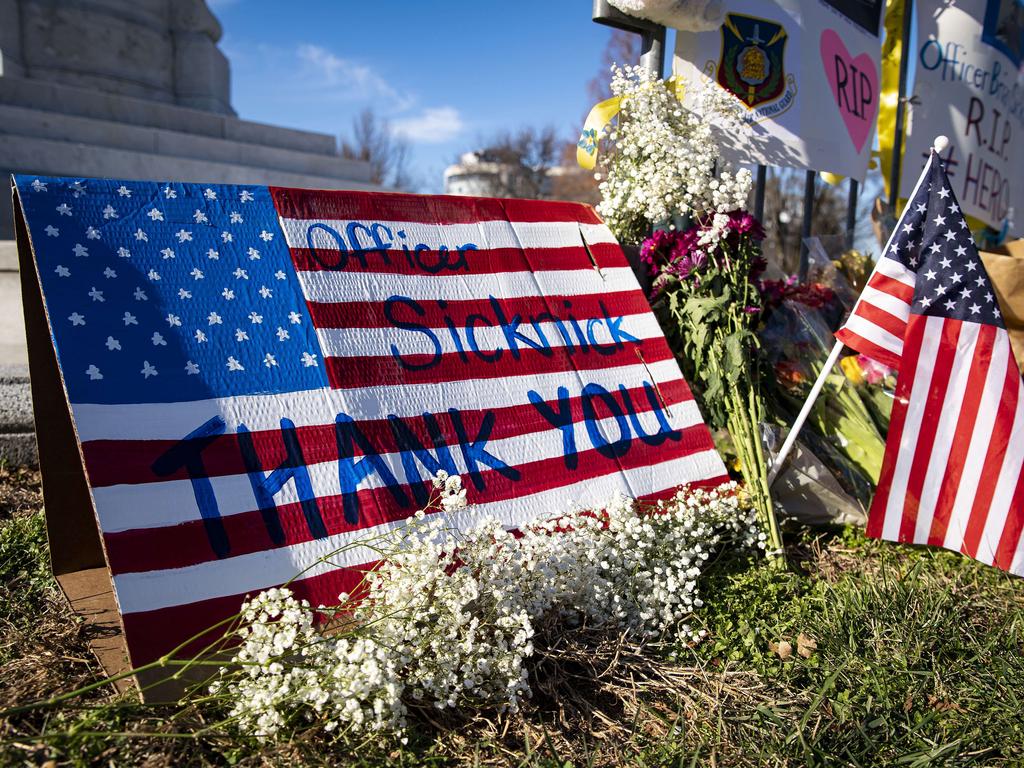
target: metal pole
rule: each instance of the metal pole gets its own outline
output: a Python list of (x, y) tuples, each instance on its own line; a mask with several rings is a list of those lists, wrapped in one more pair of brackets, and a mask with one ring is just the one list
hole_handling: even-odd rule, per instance
[(898, 88), (898, 99), (895, 120), (895, 132), (890, 173), (890, 187), (889, 204), (894, 216), (898, 197), (898, 191), (901, 169), (906, 101), (906, 92), (908, 71), (910, 35), (913, 10), (913, 0), (904, 0), (902, 36)]
[(806, 172), (801, 239), (800, 246), (799, 280), (803, 283), (806, 279), (809, 267), (809, 249), (805, 241), (810, 237), (815, 193), (816, 171), (810, 170)]
[(642, 33), (641, 40), (641, 48), (640, 65), (655, 74), (659, 80), (663, 77), (665, 60), (666, 28), (659, 25)]
[(856, 213), (859, 191), (859, 184), (856, 179), (850, 178), (849, 183), (849, 188), (848, 205), (846, 217), (846, 249), (852, 249), (854, 244), (856, 220)]
[(660, 79), (663, 75), (665, 59), (666, 28), (651, 21), (630, 16), (611, 6), (608, 0), (593, 0), (592, 11), (592, 20), (597, 23), (638, 34), (642, 36), (640, 64), (653, 73)]
[(754, 207), (754, 216), (763, 223), (764, 215), (766, 177), (766, 173), (767, 169), (765, 165), (758, 165), (756, 173)]

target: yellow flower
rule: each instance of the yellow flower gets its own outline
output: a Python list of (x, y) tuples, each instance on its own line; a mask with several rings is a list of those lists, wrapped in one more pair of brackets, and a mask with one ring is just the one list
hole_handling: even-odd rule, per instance
[(856, 356), (848, 356), (840, 360), (840, 365), (847, 378), (855, 385), (860, 385), (864, 383), (864, 379), (863, 372), (857, 360)]

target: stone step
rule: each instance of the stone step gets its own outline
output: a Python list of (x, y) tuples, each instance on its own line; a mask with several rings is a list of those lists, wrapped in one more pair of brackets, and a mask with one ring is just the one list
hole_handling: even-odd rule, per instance
[(29, 383), (27, 364), (10, 365), (0, 361), (0, 463), (6, 463), (10, 465), (35, 464), (37, 459), (31, 392)]
[(0, 168), (21, 168), (23, 173), (61, 176), (74, 169), (74, 176), (101, 178), (121, 178), (135, 180), (184, 181), (200, 183), (259, 184), (330, 189), (380, 189), (371, 184), (316, 174), (300, 174), (272, 168), (162, 155), (37, 138), (0, 134)]
[[(83, 177), (235, 184), (257, 184), (320, 189), (380, 189), (372, 184), (317, 174), (302, 174), (271, 168), (149, 153), (0, 133), (0, 177), (8, 173), (7, 169), (18, 168), (20, 173), (58, 176), (73, 175)], [(0, 194), (0, 238), (13, 238), (11, 196)]]
[[(370, 171), (368, 163), (295, 149), (272, 147), (170, 130), (126, 124), (115, 125), (95, 118), (73, 116), (0, 103), (0, 134), (68, 142), (150, 154), (194, 159), (332, 178), (348, 181), (368, 182)], [(22, 163), (7, 167), (26, 167)], [(116, 176), (116, 172), (108, 171), (108, 175)]]
[(127, 125), (159, 128), (239, 142), (332, 156), (338, 154), (335, 136), (257, 123), (215, 113), (115, 94), (108, 94), (63, 84), (33, 80), (6, 75), (0, 77), (0, 103), (44, 111), (89, 118)]

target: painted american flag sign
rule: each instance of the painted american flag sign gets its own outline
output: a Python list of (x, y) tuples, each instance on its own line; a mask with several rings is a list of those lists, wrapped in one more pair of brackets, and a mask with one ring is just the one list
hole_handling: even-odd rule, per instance
[(1024, 388), (991, 282), (939, 158), (934, 151), (858, 303), (836, 338), (859, 351), (900, 369), (881, 477), (869, 515), (868, 534), (889, 540), (946, 547), (1018, 575), (1024, 575)]
[(511, 526), (573, 506), (598, 505), (615, 492), (652, 498), (684, 483), (718, 483), (726, 474), (677, 365), (618, 244), (590, 208), (578, 204), (237, 186), (22, 177), (15, 182), (30, 234), (44, 301), (133, 663), (144, 664), (237, 610), (243, 595), (288, 581), (313, 604), (330, 604), (355, 585), (374, 552), (353, 542), (399, 524), (426, 502), (430, 476), (441, 470), (463, 475), (469, 500)]

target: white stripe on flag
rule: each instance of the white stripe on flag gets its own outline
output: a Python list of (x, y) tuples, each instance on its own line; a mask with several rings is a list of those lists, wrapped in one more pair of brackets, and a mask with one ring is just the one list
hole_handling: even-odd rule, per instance
[[(990, 468), (989, 472), (998, 471), (998, 477), (982, 536), (979, 541), (975, 558), (990, 565), (993, 561), (1010, 511), (1010, 507), (1024, 464), (1024, 384), (1017, 380), (1018, 396), (1006, 452), (999, 468)], [(996, 345), (1010, 347), (1009, 338), (1005, 330), (998, 329)], [(1015, 367), (1015, 361), (1008, 355), (1008, 365)], [(1024, 514), (1024, 510), (1014, 510), (1014, 514)]]
[(916, 445), (929, 390), (944, 321), (943, 318), (928, 317), (926, 323), (902, 432), (899, 451), (893, 473), (886, 505), (882, 538), (898, 541), (905, 503), (908, 478), (914, 462), (926, 459), (916, 456)]
[[(347, 226), (352, 223), (363, 224), (379, 223), (390, 229), (394, 237), (392, 250), (401, 250), (403, 244), (412, 249), (422, 243), (435, 250), (441, 244), (453, 249), (471, 242), (481, 249), (582, 247), (581, 232), (589, 243), (618, 243), (606, 225), (571, 222), (512, 222), (497, 220), (472, 223), (438, 224), (393, 221), (375, 222), (371, 220), (279, 219), (287, 244), (293, 248), (308, 248), (310, 240), (317, 249), (336, 250), (339, 244), (322, 227), (330, 227), (346, 238), (344, 245), (351, 248), (346, 235)], [(358, 247), (373, 247), (364, 231), (357, 234), (361, 240)], [(400, 230), (406, 234), (404, 239), (396, 235)]]
[[(566, 384), (566, 372), (557, 372), (483, 380), (468, 380), (395, 386), (382, 386), (343, 390), (319, 389), (275, 395), (250, 395), (190, 402), (143, 404), (72, 404), (79, 440), (178, 440), (214, 416), (221, 415), (232, 429), (242, 422), (252, 431), (279, 429), (281, 416), (289, 418), (299, 427), (323, 424), (324, 414), (332, 417), (338, 413), (358, 414), (361, 420), (383, 418), (389, 415), (415, 418), (425, 412), (442, 413), (451, 408), (462, 410), (484, 410), (521, 405), (529, 407), (528, 390), (538, 391), (545, 399), (556, 399), (557, 386)], [(646, 364), (634, 364), (585, 371), (585, 381), (615, 392), (621, 383), (628, 388), (638, 387), (653, 377), (658, 384), (681, 380), (681, 373), (674, 358)]]
[(865, 318), (857, 314), (852, 314), (845, 323), (845, 328), (864, 339), (901, 357), (903, 349), (903, 341)]
[(957, 344), (959, 352), (954, 359), (941, 412), (939, 418), (930, 456), (916, 456), (916, 462), (927, 461), (927, 469), (921, 493), (913, 541), (920, 543), (927, 543), (939, 494), (942, 489), (942, 482), (951, 450), (957, 439), (957, 427), (970, 373), (974, 367), (974, 354), (981, 326), (975, 323), (963, 323)]
[[(201, 519), (190, 480), (183, 479), (137, 484), (123, 484), (94, 488), (93, 494), (103, 530), (110, 533), (134, 529), (157, 528)], [(536, 461), (560, 458), (564, 452), (562, 431), (552, 428), (487, 442), (486, 451), (513, 467)], [(257, 510), (257, 503), (247, 475), (243, 474), (211, 477), (210, 481), (222, 517)], [(317, 498), (340, 494), (338, 460), (308, 464), (313, 493)], [(694, 400), (671, 407), (671, 416), (663, 415), (673, 429), (684, 429), (701, 423), (701, 416)], [(402, 454), (381, 452), (379, 456), (401, 483), (406, 480)], [(618, 441), (620, 434), (615, 417), (610, 417), (597, 422), (600, 433), (608, 442)], [(295, 483), (287, 483), (274, 498), (278, 506), (300, 501)], [(649, 412), (636, 415), (646, 434), (655, 434), (659, 427), (656, 415)], [(584, 426), (578, 423), (575, 428), (576, 447), (578, 451), (590, 450), (591, 446)], [(460, 475), (469, 471), (457, 444), (448, 447)], [(385, 487), (378, 474), (373, 473), (359, 484), (360, 489)], [(617, 471), (616, 463), (608, 461), (608, 471)], [(420, 467), (424, 480), (430, 475), (429, 471)]]
[[(391, 357), (393, 344), (400, 355), (451, 353), (463, 353), (473, 356), (466, 329), (457, 329), (458, 345), (447, 327), (430, 328), (437, 344), (423, 331), (384, 327), (380, 328), (317, 328), (317, 336), (325, 356), (341, 357), (364, 356)], [(524, 321), (516, 330), (520, 336), (531, 340), (540, 347), (562, 348), (566, 347), (565, 336), (554, 323), (539, 323), (535, 326)], [(622, 332), (643, 340), (661, 338), (663, 333), (655, 317), (649, 312), (625, 316), (619, 328)], [(487, 352), (500, 349), (509, 350), (509, 342), (502, 327), (476, 326), (473, 330), (472, 337), (477, 349)], [(616, 342), (603, 321), (592, 324), (580, 321), (593, 336), (587, 338), (607, 349)], [(530, 350), (531, 346), (520, 339), (514, 342), (519, 350)], [(570, 336), (570, 349), (579, 343), (575, 336)], [(571, 334), (571, 327), (564, 323), (565, 332)]]
[[(122, 613), (154, 610), (219, 597), (263, 589), (292, 579), (302, 570), (343, 547), (407, 524), (406, 520), (337, 535), (328, 538), (174, 569), (123, 574), (114, 577), (116, 593)], [(571, 497), (580, 508), (593, 508), (606, 502), (615, 494), (644, 495), (718, 475), (721, 471), (721, 460), (715, 450), (705, 452), (647, 467), (631, 469), (505, 501), (480, 504), (450, 516), (452, 524), (465, 528), (478, 515), (495, 515), (508, 527), (518, 527), (532, 519), (545, 518), (571, 509), (573, 505), (564, 500)], [(324, 573), (341, 565), (354, 566), (374, 561), (380, 557), (379, 552), (363, 547), (353, 547), (332, 557), (330, 563), (321, 563), (304, 572), (303, 577)]]
[(945, 536), (943, 546), (957, 551), (961, 548), (982, 473), (999, 470), (993, 467), (986, 467), (984, 463), (991, 438), (1006, 376), (1006, 367), (1009, 361), (1009, 344), (994, 344), (991, 361), (981, 396), (978, 414), (965, 458), (964, 465)]
[(876, 272), (903, 283), (909, 287), (914, 288), (916, 284), (916, 274), (908, 269), (901, 263), (891, 258), (881, 257), (876, 266)]
[(362, 302), (379, 303), (396, 296), (422, 301), (474, 301), (490, 295), (499, 299), (529, 297), (576, 296), (613, 293), (640, 290), (630, 267), (605, 268), (599, 273), (595, 270), (556, 270), (537, 272), (488, 273), (473, 275), (434, 275), (324, 271), (297, 271), (307, 301), (326, 303)]
[(881, 291), (870, 286), (866, 286), (861, 296), (862, 301), (888, 313), (905, 322), (908, 320), (911, 307), (908, 303), (888, 293)]

